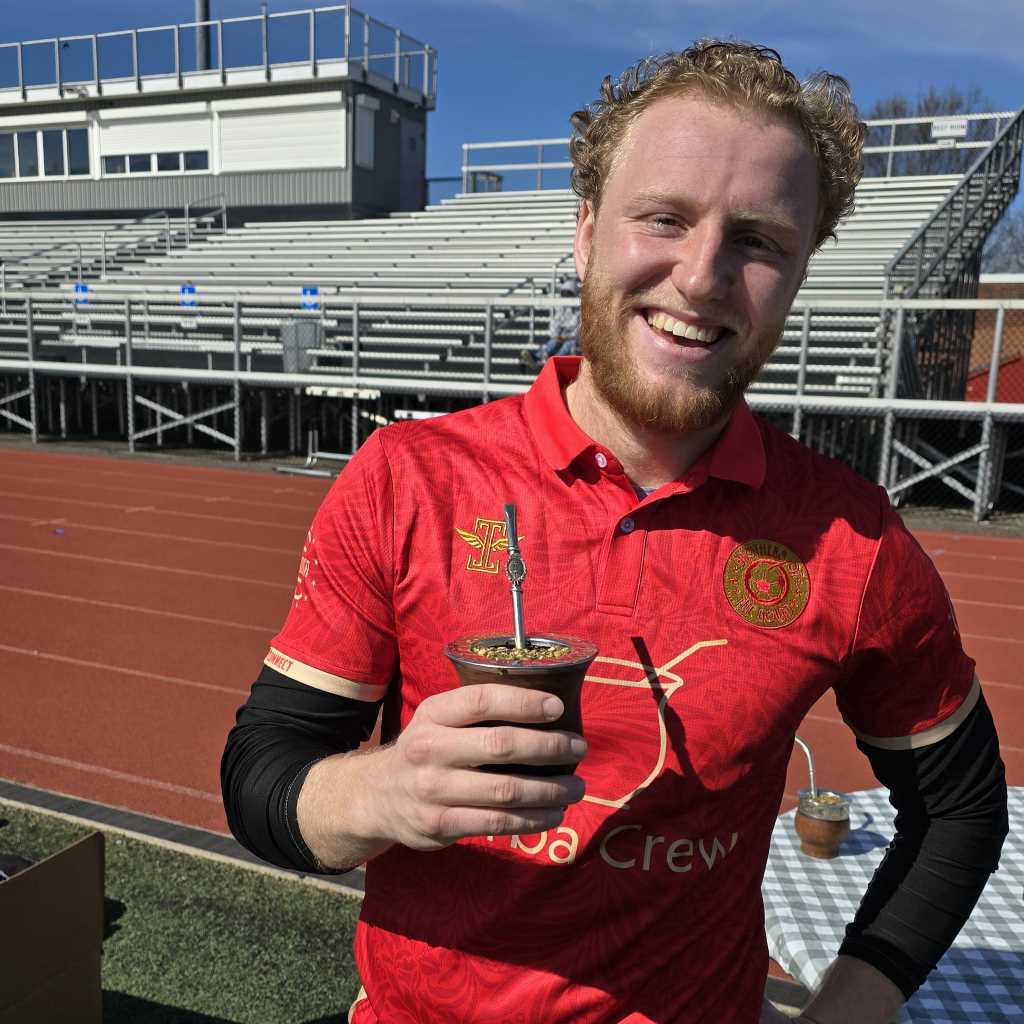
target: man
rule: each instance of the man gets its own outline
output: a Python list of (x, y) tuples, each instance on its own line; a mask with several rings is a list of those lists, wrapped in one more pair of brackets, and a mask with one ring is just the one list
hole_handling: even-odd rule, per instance
[[(520, 362), (529, 369), (535, 370), (553, 356), (575, 355), (577, 351), (578, 315), (576, 309), (570, 306), (561, 306), (550, 309), (549, 338), (544, 344), (535, 349), (523, 349), (520, 353)], [(578, 282), (566, 280), (559, 287), (559, 295), (563, 298), (575, 298), (578, 294)]]
[[(582, 197), (574, 252), (582, 287), (581, 357), (550, 360), (527, 395), (377, 432), (353, 459), (323, 504), (308, 535), (292, 610), (228, 742), (222, 772), (228, 818), (238, 838), (269, 861), (307, 870), (338, 870), (368, 862), (356, 954), (365, 989), (349, 1015), (353, 1023), (736, 1024), (777, 1019), (763, 998), (767, 961), (759, 887), (797, 725), (828, 687), (899, 810), (898, 833), (825, 982), (800, 1019), (810, 1024), (882, 1024), (917, 987), (951, 942), (996, 864), (1006, 828), (1005, 786), (994, 729), (939, 577), (877, 488), (752, 416), (741, 394), (775, 346), (810, 257), (852, 205), (864, 132), (843, 80), (821, 75), (801, 87), (770, 50), (713, 41), (635, 67), (574, 118), (574, 187)], [(585, 738), (527, 728), (560, 715), (558, 699), (494, 684), (458, 689), (442, 644), (477, 630), (510, 630), (501, 510), (513, 500), (525, 559), (527, 629), (580, 634), (600, 646), (582, 695)], [(543, 778), (479, 771), (479, 764), (560, 764), (581, 759), (575, 775)], [(383, 704), (382, 747), (354, 753)]]

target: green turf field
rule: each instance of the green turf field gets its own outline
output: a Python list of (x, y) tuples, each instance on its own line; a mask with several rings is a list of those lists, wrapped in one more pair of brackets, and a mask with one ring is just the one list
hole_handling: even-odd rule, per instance
[[(351, 950), (359, 902), (339, 893), (178, 852), (106, 832), (106, 922), (103, 961), (104, 1023), (114, 1024), (341, 1024), (359, 986)], [(0, 853), (18, 853), (35, 861), (56, 852), (91, 830), (52, 816), (30, 812), (0, 801)]]

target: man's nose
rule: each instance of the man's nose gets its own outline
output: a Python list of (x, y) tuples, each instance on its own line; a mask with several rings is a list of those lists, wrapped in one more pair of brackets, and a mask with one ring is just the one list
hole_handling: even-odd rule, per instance
[(727, 240), (720, 231), (710, 226), (692, 229), (683, 242), (672, 272), (672, 282), (682, 295), (694, 305), (722, 300), (726, 298), (733, 283), (735, 271), (731, 263)]

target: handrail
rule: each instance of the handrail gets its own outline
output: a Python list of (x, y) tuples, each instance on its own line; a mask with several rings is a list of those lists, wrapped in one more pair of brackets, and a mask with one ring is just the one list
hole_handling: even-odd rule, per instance
[[(261, 59), (256, 64), (231, 64), (231, 70), (263, 68), (269, 77), (270, 68), (296, 64), (308, 65), (314, 78), (318, 73), (318, 65), (325, 60), (360, 61), (367, 70), (370, 62), (387, 61), (389, 70), (397, 84), (419, 89), (429, 104), (436, 99), (437, 51), (428, 44), (347, 4), (334, 5), (218, 19), (210, 19), (104, 32), (0, 43), (0, 51), (13, 48), (19, 55), (17, 88), (23, 101), (28, 99), (28, 89), (39, 87), (56, 87), (59, 97), (69, 85), (94, 86), (98, 95), (104, 82), (129, 81), (134, 79), (140, 93), (142, 79), (154, 76), (142, 73), (140, 64), (139, 37), (161, 33), (170, 34), (173, 51), (173, 67), (159, 75), (176, 78), (180, 89), (184, 75), (219, 71), (222, 85), (228, 69), (224, 62), (224, 26), (257, 23), (261, 25)], [(308, 20), (308, 53), (298, 61), (271, 61), (268, 40), (270, 22), (287, 18)], [(183, 31), (208, 32), (216, 28), (217, 40), (212, 48), (218, 57), (217, 66), (186, 71), (183, 66), (181, 38)], [(101, 65), (100, 40), (128, 36), (131, 41), (132, 71), (131, 75), (105, 74)], [(91, 42), (93, 73), (89, 77), (72, 81), (65, 78), (61, 50), (63, 43)], [(26, 82), (23, 55), (25, 47), (45, 46), (53, 50), (53, 81), (44, 83)], [(344, 15), (344, 30), (336, 33), (339, 53), (328, 58), (318, 55), (317, 17), (331, 14)], [(381, 52), (370, 51), (370, 38), (374, 31), (392, 34), (394, 45)], [(423, 62), (422, 76), (413, 83), (412, 60), (422, 58)], [(362, 19), (362, 25), (352, 32), (352, 22)]]
[[(538, 171), (540, 176), (546, 170), (563, 170), (573, 167), (570, 160), (545, 160), (544, 148), (569, 145), (570, 137), (537, 139), (518, 139), (496, 142), (462, 143), (462, 173), (465, 191), (469, 191), (472, 173), (477, 172), (494, 174), (511, 171)], [(987, 148), (995, 141), (957, 141), (954, 147), (948, 146), (948, 141), (899, 145), (895, 144), (896, 128), (917, 124), (924, 125), (960, 120), (974, 122), (1012, 120), (1018, 115), (1017, 110), (956, 115), (939, 115), (869, 120), (864, 123), (868, 129), (891, 128), (889, 145), (865, 146), (865, 155), (890, 154), (889, 169), (891, 173), (893, 155), (897, 153), (940, 151)], [(516, 149), (537, 149), (540, 159), (526, 162), (474, 164), (470, 163), (470, 152), (478, 150)]]
[[(186, 202), (184, 206), (184, 217), (185, 245), (187, 249), (191, 247), (191, 218), (190, 210), (197, 207), (202, 208), (207, 204), (210, 208), (210, 213), (197, 217), (197, 230), (199, 227), (198, 220), (219, 213), (221, 217), (221, 233), (227, 233), (227, 216), (226, 193), (222, 191)], [(215, 199), (220, 200), (219, 204), (213, 205), (208, 202)]]
[[(960, 183), (890, 261), (885, 270), (887, 297), (891, 296), (891, 290), (900, 265), (915, 247), (920, 247), (917, 272), (911, 285), (900, 294), (904, 297), (913, 298), (949, 249), (950, 244), (962, 235), (969, 222), (966, 212), (969, 191), (974, 178), (987, 162), (993, 162), (1004, 140), (1014, 132), (1017, 136), (1017, 147), (1012, 159), (1017, 161), (1017, 170), (1019, 175), (1019, 157), (1024, 146), (1024, 109), (1023, 107), (1003, 129), (985, 152), (972, 165), (964, 175)], [(955, 236), (947, 238), (942, 250), (934, 257), (922, 274), (925, 242), (929, 232), (943, 216), (951, 218), (954, 205), (962, 197), (964, 214)], [(971, 210), (972, 214), (981, 206), (991, 190), (991, 185)], [(1005, 172), (1009, 166), (1008, 160), (1000, 172)]]

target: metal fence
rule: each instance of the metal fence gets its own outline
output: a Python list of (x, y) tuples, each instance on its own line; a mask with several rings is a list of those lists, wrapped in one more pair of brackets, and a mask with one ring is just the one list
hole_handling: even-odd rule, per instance
[[(241, 295), (182, 308), (176, 294), (104, 294), (83, 311), (66, 292), (6, 292), (6, 317), (0, 318), (0, 421), (5, 429), (40, 435), (120, 438), (133, 450), (148, 444), (209, 443), (227, 446), (236, 456), (272, 450), (302, 451), (308, 430), (318, 429), (344, 452), (353, 452), (372, 428), (404, 415), (450, 411), (527, 390), (531, 381), (516, 359), (526, 328), (509, 326), (541, 323), (555, 305), (576, 305), (577, 299), (356, 294), (318, 298), (304, 310), (282, 296)], [(838, 457), (887, 488), (895, 502), (960, 510), (976, 519), (1024, 513), (1024, 300), (931, 300), (816, 302), (794, 307), (782, 346), (797, 357), (790, 374), (763, 374), (748, 392), (749, 405), (816, 450)], [(912, 324), (940, 310), (957, 311), (971, 319), (970, 346), (960, 359), (968, 368), (960, 393), (940, 401), (905, 397), (904, 378), (920, 357), (921, 334)], [(292, 357), (299, 372), (283, 372), (281, 327), (299, 321), (315, 323), (315, 342)], [(876, 322), (874, 334), (858, 333), (857, 350), (836, 344), (832, 329), (838, 317)], [(876, 370), (870, 396), (849, 394), (849, 372), (866, 352)], [(375, 328), (398, 317), (419, 319), (427, 335), (377, 339)], [(831, 366), (833, 386), (822, 382)]]
[[(983, 150), (988, 149), (1019, 112), (1005, 111), (965, 115), (872, 120), (866, 121), (865, 177), (965, 173)], [(568, 187), (571, 164), (568, 151), (569, 137), (463, 143), (462, 172), (463, 192), (556, 188)]]

